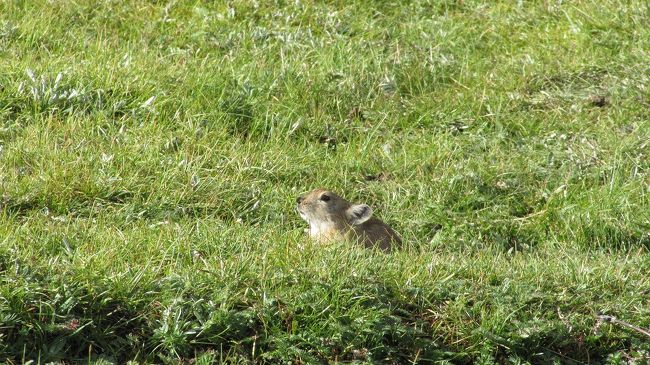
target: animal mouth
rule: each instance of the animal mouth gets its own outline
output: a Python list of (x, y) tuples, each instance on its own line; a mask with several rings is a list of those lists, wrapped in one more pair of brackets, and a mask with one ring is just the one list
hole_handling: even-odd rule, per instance
[(303, 220), (308, 221), (308, 219), (305, 213), (301, 210), (299, 205), (296, 205), (296, 210)]

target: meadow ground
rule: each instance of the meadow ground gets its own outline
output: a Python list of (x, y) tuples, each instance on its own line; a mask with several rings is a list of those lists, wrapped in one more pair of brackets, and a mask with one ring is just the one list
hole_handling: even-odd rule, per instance
[[(0, 360), (10, 364), (58, 362), (121, 363), (128, 361), (167, 363), (482, 363), (641, 363), (650, 361), (650, 340), (638, 331), (598, 320), (598, 314), (611, 315), (639, 327), (650, 328), (650, 6), (645, 1), (328, 1), (11, 1), (0, 2)], [(369, 203), (379, 216), (402, 233), (406, 246), (396, 253), (383, 254), (340, 243), (318, 248), (302, 234), (305, 225), (294, 211), (295, 196), (319, 186), (333, 188), (352, 201)]]

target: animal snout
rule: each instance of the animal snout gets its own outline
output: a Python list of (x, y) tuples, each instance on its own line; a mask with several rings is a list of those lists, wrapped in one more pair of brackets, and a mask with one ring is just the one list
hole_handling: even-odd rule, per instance
[(302, 203), (302, 202), (304, 199), (304, 197), (302, 196), (300, 196), (296, 198), (296, 203), (298, 204)]

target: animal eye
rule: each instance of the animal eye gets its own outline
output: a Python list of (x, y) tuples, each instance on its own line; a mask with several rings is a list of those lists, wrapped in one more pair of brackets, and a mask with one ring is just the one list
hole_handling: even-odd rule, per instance
[(332, 198), (328, 195), (326, 194), (322, 194), (324, 195), (321, 195), (320, 200), (324, 201), (328, 201)]

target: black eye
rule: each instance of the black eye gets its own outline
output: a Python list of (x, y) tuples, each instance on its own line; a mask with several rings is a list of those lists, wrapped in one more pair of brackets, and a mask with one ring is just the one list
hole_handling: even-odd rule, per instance
[(324, 195), (321, 195), (320, 200), (324, 201), (328, 201), (332, 198), (328, 195), (326, 194), (322, 194)]

